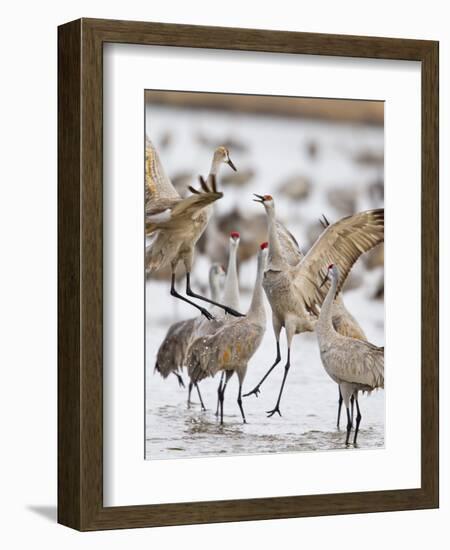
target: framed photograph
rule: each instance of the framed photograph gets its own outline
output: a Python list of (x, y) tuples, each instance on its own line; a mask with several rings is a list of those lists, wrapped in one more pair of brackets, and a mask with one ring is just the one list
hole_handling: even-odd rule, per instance
[(58, 303), (58, 521), (79, 531), (433, 508), (438, 501), (438, 42), (89, 19), (82, 19), (59, 26), (58, 89)]

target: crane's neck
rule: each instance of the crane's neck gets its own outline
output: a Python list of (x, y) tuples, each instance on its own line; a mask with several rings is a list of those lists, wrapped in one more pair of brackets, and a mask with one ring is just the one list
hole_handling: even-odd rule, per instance
[(220, 299), (221, 291), (220, 286), (220, 282), (219, 277), (212, 273), (210, 273), (209, 276), (209, 282), (211, 295), (211, 299), (217, 303)]
[(272, 206), (272, 208), (266, 210), (267, 215), (268, 219), (268, 230), (269, 252), (269, 269), (276, 270), (282, 270), (285, 266), (286, 262), (283, 254), (276, 224), (275, 210)]
[(258, 324), (263, 327), (265, 327), (266, 321), (266, 317), (264, 304), (263, 291), (262, 285), (263, 281), (265, 266), (265, 259), (262, 253), (258, 254), (257, 274), (250, 307), (247, 313), (247, 318), (252, 322)]
[(333, 273), (331, 284), (322, 306), (319, 317), (316, 327), (316, 331), (320, 340), (321, 336), (326, 334), (330, 331), (334, 331), (332, 320), (332, 316), (333, 304), (336, 294), (338, 282), (338, 277)]
[(222, 299), (223, 304), (239, 311), (240, 303), (239, 283), (237, 269), (237, 244), (233, 243), (230, 246), (228, 266), (224, 289), (223, 300)]
[(214, 154), (211, 164), (209, 175), (208, 177), (213, 176), (217, 176), (221, 166), (222, 162), (220, 158), (215, 155)]

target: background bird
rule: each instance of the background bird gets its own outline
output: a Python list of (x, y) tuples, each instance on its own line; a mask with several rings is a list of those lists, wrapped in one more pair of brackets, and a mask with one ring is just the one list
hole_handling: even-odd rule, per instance
[(195, 245), (203, 232), (212, 213), (212, 203), (222, 197), (222, 193), (217, 191), (215, 179), (221, 165), (227, 162), (235, 171), (236, 169), (229, 156), (228, 150), (223, 147), (217, 148), (214, 153), (207, 182), (200, 178), (201, 192), (191, 187), (192, 195), (184, 199), (177, 193), (164, 171), (158, 155), (150, 140), (146, 141), (146, 234), (151, 239), (146, 251), (146, 268), (150, 271), (159, 269), (170, 263), (172, 273), (171, 280), (171, 295), (196, 307), (210, 320), (213, 316), (204, 308), (177, 292), (175, 285), (176, 270), (178, 263), (183, 263), (186, 274), (186, 295), (208, 302), (224, 309), (232, 315), (239, 316), (238, 312), (192, 291), (190, 279)]
[(269, 417), (277, 413), (281, 416), (280, 402), (290, 365), (290, 355), (292, 339), (296, 334), (314, 331), (324, 296), (324, 289), (320, 288), (319, 273), (323, 268), (324, 263), (334, 263), (340, 267), (341, 275), (338, 290), (339, 292), (353, 265), (359, 256), (384, 240), (384, 209), (366, 211), (343, 219), (327, 227), (307, 254), (294, 265), (296, 253), (294, 246), (295, 240), (287, 239), (286, 232), (281, 236), (275, 213), (275, 204), (271, 195), (257, 196), (257, 201), (264, 205), (268, 220), (269, 242), (269, 261), (264, 277), (263, 286), (272, 309), (272, 319), (277, 348), (277, 355), (274, 363), (256, 387), (246, 395), (257, 394), (260, 386), (281, 359), (279, 339), (282, 328), (286, 330), (287, 346), (287, 356), (282, 383), (275, 407), (267, 412)]
[(338, 384), (347, 412), (347, 424), (346, 445), (348, 445), (352, 426), (352, 420), (349, 407), (350, 399), (353, 395), (357, 411), (354, 439), (356, 445), (359, 427), (362, 418), (358, 401), (358, 391), (371, 391), (378, 388), (384, 388), (384, 348), (379, 348), (368, 342), (339, 334), (333, 326), (332, 317), (333, 301), (339, 286), (339, 268), (332, 264), (328, 266), (327, 275), (324, 282), (330, 277), (332, 282), (322, 306), (316, 327), (321, 359), (324, 367), (329, 376)]
[(225, 371), (225, 380), (219, 391), (220, 409), (220, 421), (223, 425), (223, 408), (225, 389), (230, 378), (236, 371), (239, 381), (239, 387), (237, 400), (244, 424), (246, 420), (242, 404), (242, 386), (247, 370), (248, 363), (260, 345), (265, 331), (266, 319), (262, 287), (263, 276), (267, 257), (267, 249), (268, 243), (263, 243), (258, 254), (257, 269), (257, 274), (250, 307), (245, 317), (240, 319), (234, 319), (227, 323), (214, 334), (196, 339), (190, 347), (186, 361), (190, 378), (195, 383), (208, 376), (213, 376), (220, 371)]

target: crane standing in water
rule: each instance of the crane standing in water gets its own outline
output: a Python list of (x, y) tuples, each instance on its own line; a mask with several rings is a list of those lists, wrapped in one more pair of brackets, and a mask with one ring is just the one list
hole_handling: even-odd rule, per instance
[(179, 263), (183, 263), (186, 274), (186, 295), (218, 306), (233, 316), (242, 316), (238, 311), (196, 293), (192, 290), (190, 277), (192, 268), (195, 245), (205, 229), (212, 214), (212, 203), (224, 196), (217, 190), (216, 179), (220, 166), (225, 163), (236, 170), (225, 147), (219, 147), (215, 150), (207, 182), (200, 178), (201, 190), (188, 187), (193, 194), (185, 199), (181, 198), (165, 173), (156, 150), (147, 138), (146, 145), (146, 235), (151, 239), (146, 251), (146, 267), (149, 272), (159, 269), (170, 263), (172, 273), (171, 280), (171, 295), (197, 308), (210, 321), (213, 317), (209, 311), (178, 292), (175, 287), (176, 269)]
[(218, 331), (210, 335), (198, 338), (194, 341), (189, 349), (186, 362), (191, 380), (196, 383), (208, 376), (213, 376), (220, 371), (225, 371), (225, 380), (219, 391), (220, 413), (220, 421), (223, 425), (223, 412), (224, 396), (227, 384), (235, 371), (239, 380), (239, 387), (237, 400), (244, 424), (246, 420), (242, 404), (242, 385), (246, 374), (249, 361), (260, 345), (265, 331), (266, 321), (262, 284), (267, 255), (268, 242), (260, 245), (257, 264), (257, 274), (250, 308), (244, 318), (231, 320), (223, 325)]
[[(347, 309), (344, 303), (341, 292), (334, 298), (332, 313), (332, 322), (335, 329), (339, 334), (360, 340), (367, 341), (367, 338), (362, 328), (353, 316)], [(340, 418), (343, 399), (340, 388), (339, 387), (337, 422), (337, 428), (340, 429)], [(323, 216), (323, 220), (319, 220), (323, 228), (326, 229), (330, 224), (330, 223), (324, 214)], [(351, 417), (353, 422), (354, 402), (354, 396), (352, 396), (350, 401), (351, 405)]]
[(281, 360), (279, 340), (281, 329), (285, 328), (287, 340), (287, 360), (285, 365), (283, 378), (275, 408), (267, 412), (269, 417), (277, 413), (281, 416), (280, 403), (290, 365), (291, 346), (294, 335), (304, 332), (314, 332), (325, 292), (317, 278), (325, 262), (338, 264), (342, 274), (338, 289), (340, 291), (353, 265), (359, 256), (384, 240), (384, 209), (379, 209), (366, 211), (342, 219), (326, 228), (306, 255), (295, 265), (289, 262), (286, 257), (275, 214), (275, 204), (271, 195), (257, 196), (256, 200), (264, 205), (268, 219), (269, 245), (269, 260), (264, 276), (263, 286), (272, 309), (272, 319), (277, 347), (276, 360), (256, 387), (245, 395), (258, 394), (260, 386), (270, 373)]
[(338, 384), (347, 412), (347, 424), (346, 445), (348, 445), (352, 426), (352, 420), (349, 405), (351, 397), (354, 397), (357, 411), (354, 439), (354, 444), (356, 445), (360, 423), (362, 418), (358, 401), (358, 391), (370, 392), (378, 388), (384, 388), (384, 348), (379, 348), (368, 342), (340, 335), (333, 326), (332, 317), (333, 302), (338, 288), (339, 280), (339, 268), (332, 263), (328, 268), (324, 283), (331, 276), (331, 284), (322, 306), (316, 326), (316, 330), (322, 363), (329, 376)]

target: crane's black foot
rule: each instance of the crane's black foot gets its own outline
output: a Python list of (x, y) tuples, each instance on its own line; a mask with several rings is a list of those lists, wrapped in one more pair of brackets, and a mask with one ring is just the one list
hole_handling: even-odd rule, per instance
[(257, 397), (259, 396), (260, 392), (260, 390), (258, 386), (257, 385), (254, 389), (249, 392), (245, 394), (243, 394), (243, 397), (245, 397), (249, 396), (253, 394)]
[(232, 308), (228, 307), (224, 307), (224, 310), (226, 313), (236, 317), (245, 317), (245, 314), (243, 314), (237, 311)]
[(177, 373), (174, 373), (177, 378), (179, 386), (179, 387), (184, 388), (185, 388), (185, 384), (183, 380), (182, 376)]
[(215, 318), (208, 310), (204, 308), (200, 308), (201, 313), (210, 321), (215, 319)]
[(270, 410), (271, 411), (266, 411), (267, 415), (268, 418), (272, 417), (275, 413), (278, 413), (280, 417), (282, 416), (281, 412), (279, 408), (279, 405), (277, 404), (274, 409)]

